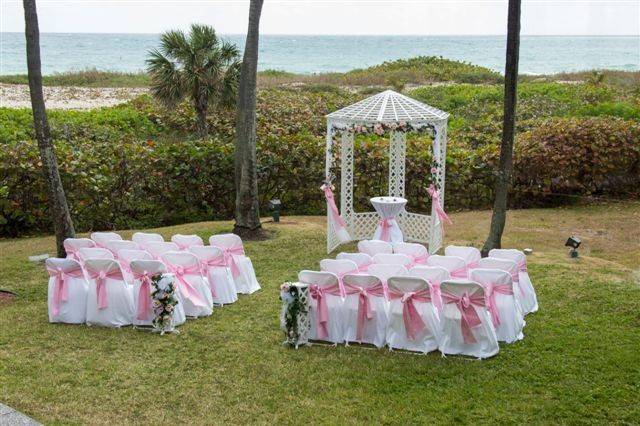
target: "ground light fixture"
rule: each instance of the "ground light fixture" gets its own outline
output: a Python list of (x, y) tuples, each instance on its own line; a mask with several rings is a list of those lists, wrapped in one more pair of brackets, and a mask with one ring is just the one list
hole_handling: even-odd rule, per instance
[(570, 254), (571, 258), (577, 258), (578, 256), (578, 252), (577, 250), (581, 243), (581, 239), (575, 236), (570, 236), (572, 237), (569, 237), (565, 244), (566, 247), (570, 247), (571, 249)]
[(277, 199), (273, 199), (269, 201), (269, 210), (272, 212), (273, 222), (279, 222), (280, 220), (281, 200)]

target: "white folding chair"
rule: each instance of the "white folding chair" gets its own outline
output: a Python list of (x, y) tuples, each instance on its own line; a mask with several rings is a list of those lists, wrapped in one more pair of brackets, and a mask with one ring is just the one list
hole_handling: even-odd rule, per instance
[(431, 301), (429, 284), (423, 278), (413, 277), (390, 277), (388, 281), (390, 305), (389, 312), (389, 319), (386, 336), (386, 341), (391, 349), (401, 349), (425, 353), (438, 349), (440, 326), (437, 313)]
[(408, 272), (407, 268), (402, 265), (396, 264), (375, 264), (375, 263), (370, 266), (368, 270), (368, 274), (377, 277), (382, 282), (385, 294), (388, 298), (387, 288), (388, 290), (388, 278), (395, 276), (407, 276)]
[(169, 252), (174, 252), (179, 251), (179, 247), (175, 243), (169, 242), (164, 242), (150, 241), (145, 244), (145, 250), (150, 253), (153, 258), (157, 260), (161, 260), (162, 255)]
[(86, 322), (86, 306), (88, 290), (88, 286), (80, 263), (74, 259), (48, 258), (45, 263), (47, 271), (49, 275), (48, 292), (48, 312), (49, 322), (54, 323), (68, 323), (78, 324)]
[(168, 270), (176, 276), (176, 288), (178, 288), (182, 296), (185, 314), (191, 317), (199, 317), (212, 315), (213, 309), (213, 301), (210, 289), (208, 283), (201, 273), (201, 268), (200, 263), (196, 256), (190, 253), (177, 251), (164, 253), (161, 257), (162, 262), (166, 265)]
[(507, 272), (512, 278), (515, 295), (516, 300), (523, 314), (527, 313), (523, 306), (523, 303), (526, 296), (524, 291), (519, 282), (518, 268), (516, 262), (508, 259), (503, 259), (491, 257), (481, 258), (478, 262), (477, 268), (488, 269), (498, 269)]
[(348, 274), (356, 274), (359, 272), (356, 263), (350, 260), (344, 259), (324, 259), (320, 261), (320, 270), (324, 272), (330, 272), (334, 274), (338, 277), (338, 282), (343, 296), (345, 295), (344, 290), (343, 277)]
[(118, 259), (118, 252), (121, 250), (139, 250), (140, 246), (136, 243), (132, 241), (126, 240), (112, 240), (107, 242), (105, 248), (106, 248), (113, 253), (115, 259)]
[(220, 234), (211, 236), (209, 240), (210, 245), (216, 247), (220, 248), (223, 252), (227, 261), (227, 265), (231, 270), (238, 292), (245, 294), (250, 294), (257, 291), (261, 288), (256, 276), (252, 263), (249, 257), (245, 255), (242, 241), (240, 237), (234, 234)]
[(393, 249), (391, 243), (380, 240), (363, 240), (358, 242), (357, 246), (359, 252), (368, 254), (373, 257), (375, 255), (381, 253), (385, 253), (389, 254), (393, 253)]
[(393, 252), (397, 254), (403, 254), (409, 256), (412, 261), (412, 266), (419, 265), (425, 265), (429, 254), (427, 249), (424, 245), (416, 243), (401, 242), (393, 243)]
[(514, 295), (514, 287), (511, 277), (507, 272), (496, 269), (481, 269), (477, 268), (470, 271), (469, 275), (471, 280), (477, 282), (483, 286), (488, 310), (491, 316), (493, 324), (495, 328), (498, 341), (502, 341), (510, 343), (523, 339), (523, 328), (525, 324), (523, 314), (519, 305)]
[(78, 256), (82, 264), (89, 259), (109, 259), (113, 260), (114, 258), (113, 254), (109, 250), (105, 248), (93, 247), (86, 247), (78, 249)]
[(130, 267), (130, 263), (134, 260), (151, 260), (154, 258), (147, 251), (138, 249), (122, 249), (117, 251), (117, 258), (119, 262), (125, 278), (127, 282), (132, 283), (133, 277), (132, 272)]
[(365, 253), (354, 253), (340, 252), (336, 257), (336, 259), (341, 260), (350, 260), (356, 263), (359, 273), (366, 273), (367, 269), (374, 262), (371, 256)]
[(472, 268), (477, 267), (477, 263), (481, 258), (481, 253), (477, 248), (469, 246), (462, 246), (450, 245), (445, 248), (445, 256), (455, 256), (463, 258), (465, 262), (468, 269)]
[(447, 270), (452, 278), (461, 279), (466, 279), (468, 275), (468, 271), (465, 260), (461, 257), (455, 256), (432, 255), (428, 258), (427, 262), (427, 266), (438, 266), (442, 267)]
[(408, 269), (412, 266), (412, 261), (410, 257), (404, 254), (382, 254), (380, 253), (373, 256), (373, 262), (377, 264), (397, 264), (402, 265)]
[(343, 301), (342, 299), (337, 276), (329, 272), (323, 272), (303, 270), (298, 274), (298, 281), (309, 285), (309, 316), (310, 326), (309, 339), (314, 340), (327, 341), (336, 344), (344, 341), (344, 326), (345, 322), (344, 311), (342, 308)]
[(211, 290), (214, 303), (222, 305), (234, 303), (238, 300), (237, 289), (230, 270), (226, 265), (224, 254), (221, 249), (209, 246), (193, 246), (189, 248), (189, 252), (193, 253), (199, 260), (201, 264), (203, 272), (208, 281)]
[(87, 259), (84, 263), (84, 267), (89, 279), (89, 289), (87, 301), (87, 316), (86, 321), (88, 325), (97, 325), (109, 327), (119, 327), (132, 324), (133, 316), (135, 311), (133, 293), (133, 287), (127, 284), (123, 276), (119, 263), (111, 259)]
[(91, 241), (92, 239), (98, 247), (106, 248), (107, 241), (115, 240), (120, 240), (123, 238), (119, 234), (112, 232), (94, 232), (90, 234)]
[(441, 332), (439, 349), (444, 354), (458, 354), (472, 356), (478, 358), (486, 358), (496, 355), (499, 349), (496, 333), (486, 306), (484, 290), (480, 284), (467, 280), (453, 280), (442, 282), (441, 287), (443, 302), (442, 313), (440, 317), (441, 325)]
[(433, 303), (439, 313), (442, 309), (442, 303), (440, 285), (443, 281), (450, 279), (450, 274), (445, 268), (436, 266), (429, 266), (419, 265), (413, 267), (409, 272), (410, 276), (418, 277), (426, 280), (429, 284), (431, 292), (432, 303)]
[(164, 242), (164, 238), (160, 234), (156, 233), (137, 232), (132, 235), (132, 241), (138, 243), (142, 248), (146, 249), (147, 243), (154, 242)]
[(67, 254), (66, 258), (73, 259), (79, 261), (81, 260), (78, 252), (80, 248), (91, 248), (95, 247), (95, 243), (93, 240), (86, 238), (68, 238), (64, 240), (63, 245)]
[(171, 237), (171, 242), (172, 242), (178, 245), (179, 249), (185, 251), (194, 246), (204, 246), (204, 243), (201, 237), (197, 235), (190, 235), (176, 234)]
[(527, 313), (536, 312), (538, 309), (537, 295), (530, 278), (527, 269), (526, 255), (522, 251), (515, 249), (493, 249), (489, 251), (489, 257), (491, 257), (512, 260), (516, 262), (518, 270), (518, 283), (524, 294), (521, 301), (524, 312)]
[[(153, 290), (151, 281), (154, 275), (167, 273), (166, 267), (161, 261), (149, 259), (137, 259), (131, 261), (130, 266), (133, 278), (133, 289), (135, 312), (132, 323), (137, 326), (151, 326), (155, 317), (152, 306), (153, 300), (151, 295)], [(186, 320), (182, 298), (180, 292), (177, 288), (177, 282), (174, 282), (175, 293), (179, 303), (173, 307), (172, 325), (177, 326), (183, 324)]]
[(375, 276), (359, 274), (361, 275), (346, 275), (343, 280), (346, 292), (346, 296), (342, 306), (344, 318), (344, 339), (347, 343), (351, 342), (368, 343), (380, 347), (384, 346), (386, 337), (386, 331), (388, 320), (388, 302), (384, 294), (384, 289), (380, 280)]

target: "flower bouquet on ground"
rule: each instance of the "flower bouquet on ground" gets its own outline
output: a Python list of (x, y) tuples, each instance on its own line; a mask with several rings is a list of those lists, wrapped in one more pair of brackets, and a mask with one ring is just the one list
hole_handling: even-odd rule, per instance
[(151, 278), (152, 288), (151, 296), (153, 300), (152, 305), (154, 316), (152, 323), (155, 332), (159, 332), (162, 336), (166, 332), (177, 332), (173, 324), (173, 315), (175, 311), (175, 306), (179, 303), (175, 292), (176, 288), (174, 282), (174, 276), (169, 274), (156, 274)]

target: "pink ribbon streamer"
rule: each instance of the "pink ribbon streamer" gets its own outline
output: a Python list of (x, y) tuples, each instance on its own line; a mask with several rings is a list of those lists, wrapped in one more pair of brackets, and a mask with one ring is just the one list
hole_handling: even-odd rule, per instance
[(330, 186), (325, 184), (321, 188), (324, 192), (328, 207), (328, 208), (331, 213), (335, 227), (339, 229), (346, 229), (346, 225), (340, 214), (335, 202), (334, 195)]
[(90, 278), (96, 280), (97, 298), (98, 309), (102, 310), (108, 307), (108, 302), (106, 290), (106, 279), (109, 278), (116, 280), (124, 280), (121, 270), (119, 268), (109, 271), (99, 270), (101, 271), (87, 271)]
[(47, 267), (46, 269), (50, 277), (55, 278), (54, 287), (54, 292), (53, 297), (54, 301), (53, 306), (53, 315), (59, 315), (60, 311), (60, 306), (62, 302), (66, 302), (68, 299), (68, 285), (66, 281), (67, 277), (80, 278), (84, 277), (82, 270), (78, 265), (78, 269), (64, 270), (60, 267), (55, 268)]
[(359, 294), (356, 340), (361, 343), (364, 333), (366, 321), (373, 319), (373, 312), (370, 299), (371, 296), (378, 297), (385, 297), (384, 289), (381, 283), (371, 287), (363, 287), (352, 285), (345, 285), (346, 294)]
[(406, 335), (408, 340), (415, 340), (416, 335), (423, 331), (426, 327), (414, 304), (414, 301), (426, 303), (431, 301), (430, 289), (426, 288), (415, 292), (402, 292), (392, 289), (388, 290), (390, 300), (396, 299), (400, 299), (403, 304), (403, 320), (404, 322)]
[(216, 246), (218, 249), (222, 250), (226, 264), (230, 269), (232, 273), (233, 278), (237, 278), (240, 273), (240, 271), (238, 267), (234, 256), (239, 255), (245, 255), (243, 246), (239, 245), (240, 246), (227, 247), (229, 248)]
[(463, 338), (465, 344), (478, 343), (472, 331), (472, 329), (480, 325), (481, 321), (474, 306), (486, 307), (484, 297), (477, 295), (470, 296), (466, 291), (462, 296), (460, 296), (446, 292), (442, 292), (442, 298), (445, 304), (455, 304), (461, 314), (461, 330)]
[(151, 305), (151, 281), (152, 275), (145, 271), (141, 273), (133, 273), (134, 278), (141, 281), (141, 284), (139, 289), (138, 300), (137, 313), (136, 318), (139, 320), (145, 320), (149, 319), (149, 313)]
[(383, 241), (389, 242), (390, 240), (390, 230), (391, 230), (393, 217), (387, 217), (389, 218), (384, 218), (380, 219), (379, 224), (381, 228), (381, 234), (380, 239)]
[(442, 299), (440, 285), (442, 283), (435, 281), (428, 281), (430, 288), (431, 293), (432, 301), (437, 310), (440, 312), (442, 311)]
[(499, 314), (496, 303), (496, 294), (513, 295), (513, 290), (512, 286), (506, 285), (499, 285), (491, 283), (488, 284), (484, 284), (485, 292), (486, 304), (491, 316), (494, 327), (499, 326), (501, 322)]
[(335, 285), (323, 287), (318, 285), (313, 284), (309, 286), (311, 297), (317, 301), (316, 322), (317, 335), (318, 339), (326, 339), (328, 336), (328, 323), (329, 317), (328, 308), (326, 302), (326, 295), (329, 294), (339, 296), (341, 296), (341, 291), (338, 285)]
[(452, 224), (452, 222), (444, 210), (440, 203), (440, 195), (438, 191), (433, 184), (428, 187), (428, 192), (432, 199), (432, 203), (434, 207), (437, 218), (438, 217), (443, 235), (444, 235), (444, 223), (445, 221), (450, 224)]
[(191, 301), (195, 306), (202, 307), (206, 306), (206, 303), (202, 300), (201, 296), (195, 288), (184, 278), (189, 275), (201, 275), (200, 264), (195, 264), (187, 267), (179, 265), (168, 265), (169, 269), (173, 272), (181, 285), (180, 289), (183, 296)]

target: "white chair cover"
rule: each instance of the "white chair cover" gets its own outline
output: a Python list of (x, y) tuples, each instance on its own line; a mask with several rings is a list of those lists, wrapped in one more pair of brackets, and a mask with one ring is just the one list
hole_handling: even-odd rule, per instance
[(86, 321), (88, 325), (97, 325), (109, 327), (119, 327), (131, 324), (135, 313), (133, 293), (133, 287), (127, 284), (122, 275), (119, 263), (111, 259), (86, 259), (84, 267), (89, 278), (89, 288), (87, 302), (87, 316)]
[(416, 277), (391, 277), (388, 281), (390, 302), (389, 319), (386, 336), (386, 341), (390, 348), (414, 351), (426, 353), (438, 349), (440, 326), (437, 313), (430, 299), (430, 289), (428, 284), (424, 279)]
[(171, 237), (171, 242), (172, 242), (178, 245), (179, 249), (185, 251), (194, 246), (204, 246), (204, 243), (201, 237), (197, 235), (190, 235), (176, 234)]
[(527, 270), (526, 256), (522, 251), (515, 249), (492, 249), (489, 253), (490, 257), (512, 260), (516, 262), (518, 269), (518, 283), (524, 294), (521, 301), (524, 312), (527, 313), (536, 312), (538, 309), (537, 295), (534, 288)]
[(432, 302), (439, 314), (442, 309), (442, 302), (440, 286), (442, 282), (450, 279), (450, 274), (445, 268), (437, 266), (429, 266), (419, 265), (413, 267), (409, 272), (410, 276), (418, 277), (426, 280), (429, 284), (431, 292), (431, 296)]
[(234, 303), (238, 300), (237, 289), (230, 270), (226, 265), (224, 254), (219, 248), (208, 246), (193, 246), (189, 248), (189, 252), (193, 253), (199, 260), (201, 264), (203, 272), (209, 283), (212, 292), (213, 302), (221, 305)]
[(78, 254), (79, 259), (83, 263), (89, 259), (109, 259), (113, 260), (114, 258), (113, 254), (105, 248), (93, 247), (85, 247), (79, 249)]
[(393, 253), (393, 249), (391, 243), (379, 240), (363, 240), (358, 243), (357, 247), (359, 252), (368, 254), (372, 256), (379, 253)]
[(385, 297), (381, 281), (376, 277), (369, 275), (346, 275), (343, 280), (346, 290), (346, 296), (343, 303), (344, 333), (344, 341), (349, 342), (370, 343), (380, 348), (385, 345), (386, 338), (386, 330), (388, 322), (388, 302)]
[(393, 244), (393, 252), (397, 254), (403, 254), (408, 256), (411, 258), (413, 266), (418, 265), (422, 265), (426, 264), (427, 259), (429, 256), (428, 250), (424, 245), (416, 243), (399, 242)]
[(384, 254), (380, 253), (373, 256), (374, 263), (379, 264), (397, 264), (405, 266), (408, 269), (412, 266), (412, 261), (410, 257), (406, 255), (402, 254)]
[(123, 238), (119, 234), (112, 232), (94, 232), (90, 234), (91, 241), (92, 239), (98, 247), (106, 248), (107, 242), (113, 240), (120, 240)]
[(460, 246), (450, 245), (445, 248), (445, 256), (456, 256), (460, 257), (464, 259), (468, 269), (477, 267), (477, 263), (481, 258), (481, 253), (477, 248), (469, 246)]
[(366, 273), (369, 267), (373, 262), (373, 260), (371, 256), (365, 253), (354, 253), (340, 252), (336, 257), (336, 259), (341, 260), (350, 260), (356, 263), (359, 273)]
[(138, 243), (142, 248), (146, 249), (147, 243), (152, 242), (164, 242), (164, 238), (160, 234), (156, 233), (137, 232), (132, 235), (132, 241)]
[[(309, 284), (309, 313), (310, 329), (309, 338), (312, 340), (319, 340), (328, 341), (336, 344), (342, 342), (344, 338), (345, 311), (342, 308), (343, 300), (340, 295), (337, 276), (329, 272), (322, 272), (303, 270), (298, 274), (298, 281), (302, 283)], [(319, 315), (319, 302), (326, 306), (326, 319)]]
[(67, 255), (66, 257), (70, 259), (74, 259), (80, 261), (79, 253), (78, 252), (80, 248), (90, 248), (95, 247), (95, 243), (93, 240), (86, 238), (66, 238), (63, 243)]
[(451, 256), (433, 255), (428, 258), (427, 262), (427, 266), (439, 266), (445, 268), (453, 279), (466, 279), (468, 275), (468, 271), (465, 260), (463, 258), (456, 256)]
[(222, 249), (227, 260), (227, 265), (230, 267), (238, 292), (244, 294), (250, 294), (261, 289), (260, 285), (258, 281), (250, 258), (245, 255), (242, 241), (240, 237), (234, 234), (221, 234), (211, 236), (209, 240), (210, 245)]
[(486, 300), (496, 333), (498, 341), (503, 341), (507, 343), (511, 343), (524, 338), (522, 330), (525, 324), (522, 311), (514, 296), (515, 291), (511, 277), (507, 272), (496, 269), (474, 269), (469, 272), (470, 280), (477, 282), (484, 287)]
[(174, 252), (179, 251), (179, 247), (175, 243), (169, 242), (165, 242), (152, 241), (145, 243), (145, 250), (150, 253), (153, 258), (157, 260), (161, 260), (163, 254), (170, 252)]
[[(132, 260), (130, 266), (132, 274), (137, 277), (133, 279), (133, 290), (135, 311), (132, 323), (137, 326), (151, 326), (154, 318), (154, 314), (152, 306), (153, 300), (151, 296), (153, 289), (150, 281), (143, 285), (143, 281), (150, 280), (157, 273), (165, 274), (167, 272), (166, 267), (162, 262), (156, 260), (146, 259)], [(174, 308), (172, 319), (172, 325), (177, 326), (183, 324), (186, 320), (186, 316), (184, 310), (184, 304), (179, 289), (176, 293), (178, 303)], [(146, 308), (142, 300), (143, 296), (147, 298)]]
[[(453, 280), (442, 282), (441, 287), (443, 298), (443, 305), (441, 321), (440, 351), (444, 354), (458, 354), (471, 356), (479, 358), (485, 358), (497, 355), (499, 348), (496, 333), (486, 306), (483, 287), (479, 284), (468, 280)], [(449, 299), (449, 294), (460, 302)], [(461, 309), (465, 311), (465, 316), (461, 314)]]
[(519, 284), (517, 263), (511, 260), (489, 257), (480, 259), (477, 268), (488, 269), (498, 269), (507, 272), (512, 278), (516, 300), (522, 312), (526, 315), (526, 311), (523, 307), (523, 300), (525, 297), (525, 293)]
[(339, 285), (343, 296), (345, 295), (344, 290), (343, 277), (348, 274), (358, 274), (359, 272), (358, 268), (355, 262), (345, 259), (324, 259), (320, 261), (320, 270), (324, 272), (330, 272), (337, 276)]
[(79, 262), (73, 259), (48, 258), (45, 264), (50, 277), (48, 285), (48, 312), (49, 322), (54, 323), (68, 323), (79, 324), (86, 322), (86, 308), (88, 289), (88, 284), (85, 279), (82, 268)]
[(407, 276), (408, 272), (407, 268), (402, 265), (394, 264), (375, 264), (375, 263), (369, 267), (368, 274), (377, 277), (382, 283), (385, 291), (385, 295), (388, 297), (387, 291), (388, 287), (388, 278), (396, 276)]
[(196, 256), (190, 253), (177, 251), (164, 253), (161, 257), (162, 262), (166, 265), (169, 272), (173, 273), (176, 277), (176, 287), (182, 296), (184, 311), (187, 316), (194, 317), (210, 316), (213, 311), (213, 300), (208, 283), (201, 273), (201, 268), (200, 263)]
[(152, 260), (153, 258), (147, 251), (138, 249), (121, 249), (123, 250), (118, 250), (117, 255), (118, 262), (119, 262), (125, 278), (129, 283), (133, 283), (133, 277), (132, 272), (130, 267), (130, 263), (134, 260)]
[(139, 250), (140, 246), (136, 243), (132, 241), (124, 240), (111, 240), (106, 243), (106, 248), (111, 251), (115, 258), (118, 259), (118, 252), (121, 250)]

